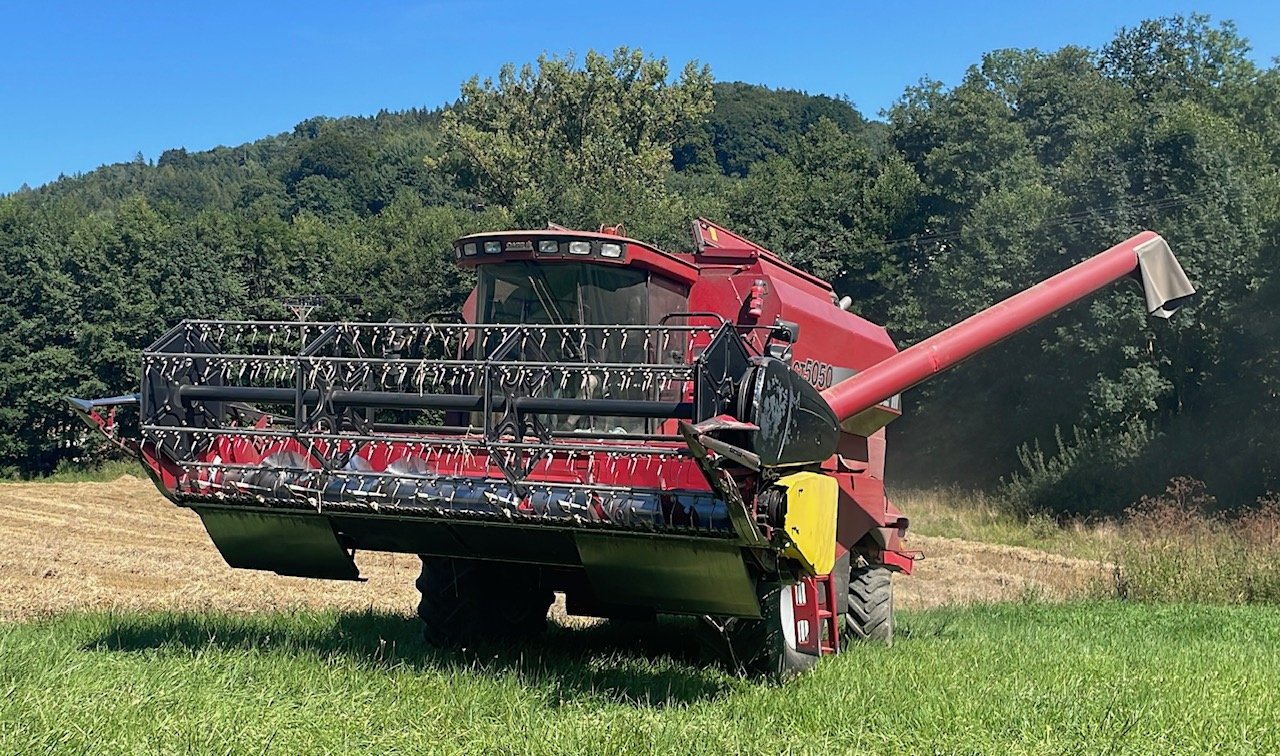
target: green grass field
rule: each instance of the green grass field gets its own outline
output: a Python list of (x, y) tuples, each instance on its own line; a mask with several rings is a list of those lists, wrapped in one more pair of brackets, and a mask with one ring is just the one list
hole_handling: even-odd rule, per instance
[(914, 535), (937, 536), (1028, 548), (1092, 560), (1105, 560), (1114, 557), (1118, 544), (1116, 521), (1087, 522), (1078, 520), (1060, 523), (1045, 515), (1027, 515), (1014, 512), (1004, 503), (987, 494), (941, 488), (937, 489), (907, 489), (893, 492), (893, 503), (909, 515), (911, 522), (910, 533)]
[(0, 628), (0, 752), (117, 753), (219, 752), (230, 753), (372, 752), (377, 753), (625, 753), (644, 752), (1087, 753), (1280, 752), (1280, 611), (1273, 608), (1160, 606), (1104, 602), (1062, 605), (1030, 604), (935, 610), (902, 615), (894, 648), (863, 647), (823, 662), (815, 672), (782, 686), (738, 678), (688, 659), (695, 652), (690, 623), (556, 631), (533, 648), (440, 653), (422, 647), (412, 619), (378, 614), (299, 614), (260, 616), (82, 614)]

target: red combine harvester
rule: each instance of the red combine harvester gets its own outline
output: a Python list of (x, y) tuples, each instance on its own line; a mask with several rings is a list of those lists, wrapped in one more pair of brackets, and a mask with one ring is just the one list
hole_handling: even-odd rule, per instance
[(454, 322), (412, 323), (185, 321), (143, 351), (141, 393), (112, 399), (70, 401), (85, 421), (115, 436), (114, 407), (134, 403), (139, 411), (139, 437), (118, 440), (138, 455), (164, 496), (199, 515), (230, 566), (325, 579), (359, 579), (355, 556), (360, 549), (422, 555), (420, 616), (434, 645), (524, 639), (544, 629), (553, 592), (562, 591), (571, 615), (642, 618), (661, 612), (703, 616), (719, 631), (737, 668), (783, 677), (804, 670), (851, 639), (892, 640), (892, 572), (910, 573), (914, 560), (902, 541), (908, 520), (884, 495), (885, 425), (900, 415), (900, 392), (1122, 277), (1140, 275), (1149, 313), (1166, 317), (1194, 290), (1161, 237), (1147, 231), (900, 353), (883, 328), (844, 310), (831, 286), (722, 227), (701, 219), (693, 224), (695, 252), (675, 255), (615, 233), (547, 229), (475, 234), (455, 242), (457, 264), (476, 269), (478, 284)]

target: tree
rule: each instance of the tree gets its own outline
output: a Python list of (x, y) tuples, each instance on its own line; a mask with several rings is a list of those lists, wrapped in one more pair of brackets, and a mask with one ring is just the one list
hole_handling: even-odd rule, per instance
[[(1229, 23), (1214, 28), (1201, 16), (1146, 21), (1136, 30), (1124, 30), (1098, 54), (1069, 47), (1052, 54), (1006, 51), (987, 56), (951, 91), (933, 83), (911, 90), (890, 116), (894, 142), (925, 181), (918, 242), (929, 249), (912, 287), (931, 331), (1046, 277), (1146, 227), (1165, 235), (1202, 294), (1187, 312), (1169, 323), (1151, 323), (1135, 309), (1131, 293), (1115, 287), (1029, 331), (915, 393), (912, 413), (895, 429), (910, 440), (907, 463), (937, 469), (937, 459), (951, 462), (940, 477), (987, 485), (1014, 468), (1013, 446), (1053, 448), (1056, 436), (1066, 445), (1058, 460), (1032, 473), (1058, 476), (1044, 485), (1020, 485), (1019, 490), (1045, 497), (1032, 503), (1075, 512), (1124, 507), (1145, 490), (1158, 490), (1170, 473), (1214, 476), (1214, 455), (1203, 436), (1213, 396), (1237, 369), (1222, 359), (1240, 305), (1264, 272), (1263, 259), (1276, 240), (1274, 144), (1246, 114), (1269, 113), (1275, 99), (1244, 56), (1247, 46)], [(1199, 417), (1198, 434), (1179, 430)], [(992, 420), (1016, 415), (1016, 426)]]
[(1206, 105), (1222, 107), (1250, 87), (1257, 73), (1256, 66), (1248, 59), (1249, 45), (1230, 20), (1213, 26), (1208, 15), (1194, 13), (1142, 21), (1137, 27), (1122, 28), (1111, 42), (1104, 46), (1099, 57), (1099, 68), (1104, 75), (1121, 83), (1140, 101), (1146, 103), (1187, 99)]
[(719, 82), (713, 85), (714, 108), (705, 122), (690, 124), (690, 130), (679, 140), (673, 165), (678, 171), (716, 169), (728, 176), (747, 176), (752, 164), (761, 163), (771, 156), (788, 154), (811, 128), (824, 119), (835, 123), (842, 131), (862, 137), (869, 145), (876, 141), (868, 135), (873, 130), (849, 100), (784, 89), (775, 89), (739, 82)]
[(728, 223), (807, 271), (832, 282), (839, 294), (852, 296), (858, 313), (882, 322), (892, 317), (905, 280), (908, 263), (897, 248), (884, 248), (880, 242), (894, 234), (915, 209), (920, 185), (912, 169), (896, 156), (877, 158), (859, 137), (841, 130), (833, 121), (822, 119), (800, 138), (789, 156), (776, 155), (752, 166), (749, 176), (734, 186), (729, 201)]
[(581, 68), (573, 58), (541, 57), (535, 66), (503, 66), (497, 81), (473, 79), (463, 85), (460, 102), (442, 118), (441, 143), (444, 157), (431, 162), (454, 173), (462, 186), (476, 193), (482, 201), (512, 208), (517, 223), (540, 226), (549, 220), (586, 227), (626, 220), (631, 231), (647, 236), (661, 233), (674, 223), (669, 216), (675, 199), (667, 187), (673, 145), (690, 123), (701, 122), (712, 108), (710, 71), (690, 63), (673, 84), (666, 60), (647, 58), (641, 52), (623, 47), (608, 56), (589, 51)]

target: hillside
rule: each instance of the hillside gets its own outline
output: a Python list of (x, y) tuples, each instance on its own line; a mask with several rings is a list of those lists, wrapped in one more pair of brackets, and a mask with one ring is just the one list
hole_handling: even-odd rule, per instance
[[(439, 142), (443, 110), (416, 110), (384, 111), (369, 117), (316, 117), (297, 124), (292, 131), (236, 146), (191, 152), (182, 148), (169, 149), (154, 159), (114, 164), (9, 195), (37, 206), (54, 207), (66, 202), (89, 212), (113, 211), (130, 199), (144, 198), (150, 205), (189, 216), (208, 211), (233, 212), (267, 202), (285, 218), (307, 211), (323, 216), (348, 213), (363, 217), (379, 214), (403, 191), (414, 191), (425, 204), (465, 204), (479, 199), (461, 191), (425, 161)], [(716, 82), (713, 86), (714, 105), (706, 119), (690, 125), (673, 149), (672, 165), (677, 171), (718, 172), (727, 176), (746, 175), (754, 164), (793, 150), (798, 140), (823, 118), (883, 149), (885, 124), (866, 121), (847, 100), (736, 82)]]
[(852, 297), (855, 309), (908, 345), (1141, 230), (1154, 227), (1168, 239), (1202, 294), (1169, 324), (1145, 321), (1124, 286), (1061, 313), (907, 397), (907, 414), (891, 428), (891, 476), (993, 489), (1026, 512), (1115, 513), (1181, 474), (1201, 478), (1228, 507), (1248, 506), (1280, 484), (1280, 354), (1273, 347), (1280, 335), (1280, 183), (1280, 69), (1255, 66), (1234, 26), (1192, 16), (1153, 20), (1122, 31), (1102, 49), (1004, 50), (985, 55), (954, 87), (928, 81), (907, 89), (885, 124), (866, 120), (844, 99), (714, 81), (706, 68), (682, 69), (624, 49), (575, 68), (558, 58), (491, 82), (467, 83), (449, 109), (306, 120), (289, 133), (206, 152), (167, 151), (156, 160), (117, 165), (0, 198), (0, 476), (29, 477), (101, 461), (104, 450), (70, 419), (61, 397), (120, 394), (135, 389), (138, 348), (185, 317), (290, 318), (282, 301), (301, 294), (323, 297), (315, 318), (415, 319), (455, 310), (472, 284), (450, 261), (449, 243), (465, 232), (556, 223), (588, 228), (622, 221), (630, 234), (672, 248), (684, 247), (689, 217), (712, 217), (767, 245)]

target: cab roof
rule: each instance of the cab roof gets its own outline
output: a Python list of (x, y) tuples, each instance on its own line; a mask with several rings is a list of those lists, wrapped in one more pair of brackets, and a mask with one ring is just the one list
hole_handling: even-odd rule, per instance
[(696, 249), (693, 253), (669, 253), (651, 244), (606, 229), (594, 232), (569, 229), (552, 224), (546, 229), (485, 232), (468, 235), (455, 240), (454, 246), (457, 262), (466, 267), (511, 260), (535, 260), (548, 263), (577, 261), (639, 267), (689, 285), (697, 281), (701, 269), (752, 269), (788, 278), (801, 288), (812, 287), (827, 295), (833, 291), (830, 283), (788, 263), (771, 251), (705, 218), (699, 218), (692, 223), (692, 234)]
[(517, 230), (478, 233), (459, 238), (454, 244), (456, 261), (466, 267), (515, 260), (533, 260), (546, 263), (586, 262), (638, 267), (689, 285), (698, 280), (698, 267), (689, 256), (669, 253), (642, 241), (612, 233), (580, 231), (556, 227), (542, 230)]

